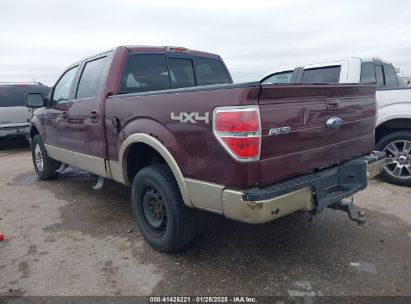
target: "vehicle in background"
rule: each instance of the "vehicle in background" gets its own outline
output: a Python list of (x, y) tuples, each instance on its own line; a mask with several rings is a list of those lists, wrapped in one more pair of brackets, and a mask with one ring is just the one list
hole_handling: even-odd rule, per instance
[[(315, 214), (327, 207), (346, 211), (353, 220), (362, 223), (361, 216), (352, 212), (352, 204), (341, 204), (342, 200), (365, 188), (368, 180), (381, 171), (384, 161), (384, 152), (374, 152), (375, 98), (375, 85), (304, 85), (288, 86), (262, 85), (258, 82), (234, 84), (224, 63), (218, 55), (176, 47), (159, 47), (121, 46), (71, 65), (58, 80), (47, 100), (40, 94), (28, 94), (25, 101), (29, 107), (39, 107), (33, 113), (30, 134), (34, 168), (41, 180), (57, 177), (62, 162), (99, 175), (99, 181), (108, 178), (132, 187), (131, 201), (134, 218), (144, 237), (153, 248), (166, 252), (178, 250), (192, 239), (199, 224), (196, 208), (224, 215), (229, 218), (249, 223), (264, 223), (301, 210)], [(338, 100), (342, 110), (337, 114), (324, 105), (324, 98), (331, 102)]]
[(29, 128), (32, 109), (25, 107), (25, 94), (29, 92), (40, 93), (47, 97), (49, 91), (48, 87), (39, 83), (0, 83), (0, 138), (9, 137), (16, 137), (28, 135)]
[(401, 77), (401, 78), (405, 83), (408, 87), (409, 86), (411, 85), (411, 77)]
[[(387, 156), (385, 166), (381, 176), (388, 182), (400, 185), (411, 186), (411, 88), (397, 76), (397, 71), (392, 64), (376, 58), (369, 59), (351, 58), (312, 64), (275, 70), (261, 80), (263, 84), (286, 83), (376, 83), (377, 87), (376, 98), (378, 110), (375, 134), (376, 149), (385, 152)], [(334, 111), (337, 115), (339, 111), (339, 106), (336, 102)]]

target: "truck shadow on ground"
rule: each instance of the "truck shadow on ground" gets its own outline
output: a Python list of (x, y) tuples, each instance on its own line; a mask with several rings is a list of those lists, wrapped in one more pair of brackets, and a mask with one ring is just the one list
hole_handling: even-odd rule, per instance
[[(67, 201), (67, 205), (61, 207), (61, 222), (49, 227), (48, 232), (64, 230), (76, 230), (94, 237), (103, 239), (109, 236), (128, 238), (133, 246), (133, 256), (130, 262), (143, 263), (153, 263), (165, 277), (158, 285), (153, 294), (169, 295), (198, 294), (272, 295), (365, 294), (377, 294), (382, 289), (389, 294), (406, 294), (411, 292), (407, 285), (411, 278), (411, 262), (409, 256), (411, 248), (409, 234), (411, 227), (392, 216), (372, 211), (367, 212), (369, 222), (361, 227), (349, 220), (345, 213), (326, 210), (314, 218), (314, 222), (309, 222), (307, 213), (298, 213), (267, 224), (257, 225), (250, 225), (229, 220), (219, 215), (205, 214), (201, 223), (202, 231), (189, 247), (176, 254), (165, 254), (154, 251), (145, 243), (141, 246), (142, 236), (134, 224), (131, 216), (130, 195), (130, 188), (108, 181), (103, 189), (97, 191), (90, 188), (97, 181), (93, 175), (69, 168), (55, 180), (43, 182), (28, 178), (32, 173), (17, 177), (14, 181), (15, 186), (25, 180), (53, 192), (56, 198)], [(353, 266), (362, 264), (370, 266), (361, 268)]]

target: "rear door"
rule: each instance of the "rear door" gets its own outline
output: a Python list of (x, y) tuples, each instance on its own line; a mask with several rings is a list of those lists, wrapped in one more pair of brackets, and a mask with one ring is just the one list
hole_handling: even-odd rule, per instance
[[(259, 101), (262, 129), (261, 164), (261, 182), (263, 186), (286, 178), (308, 172), (350, 159), (355, 156), (371, 152), (374, 145), (375, 104), (375, 86), (343, 85), (326, 85), (277, 85), (263, 85)], [(338, 121), (335, 125), (327, 127), (326, 123), (335, 120), (342, 122), (342, 126), (338, 126)]]
[(70, 143), (69, 150), (79, 153), (74, 153), (75, 163), (78, 167), (103, 176), (105, 175), (103, 140), (103, 118), (101, 100), (106, 98), (102, 96), (102, 90), (108, 70), (109, 58), (109, 53), (101, 56), (90, 59), (84, 62), (81, 68), (81, 71), (74, 95), (74, 99), (71, 101), (68, 113), (68, 128), (70, 136)]
[(107, 56), (101, 57), (86, 61), (83, 65), (73, 100), (71, 101), (68, 113), (68, 124), (71, 141), (70, 150), (94, 156), (103, 157), (102, 123), (101, 104), (101, 93), (107, 71)]

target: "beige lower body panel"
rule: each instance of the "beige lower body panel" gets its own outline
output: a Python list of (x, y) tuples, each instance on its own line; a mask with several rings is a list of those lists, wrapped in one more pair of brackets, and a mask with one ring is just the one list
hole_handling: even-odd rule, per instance
[(254, 224), (265, 223), (293, 213), (302, 210), (308, 211), (314, 209), (314, 199), (312, 193), (311, 188), (304, 188), (272, 199), (253, 202), (244, 202), (241, 197), (243, 193), (238, 191), (228, 190), (224, 190), (222, 198), (224, 215), (228, 218)]
[(105, 164), (105, 159), (80, 153), (71, 151), (53, 146), (45, 144), (46, 151), (49, 156), (54, 159), (64, 163), (81, 169), (95, 174), (103, 177), (107, 177), (106, 167)]
[(224, 190), (224, 186), (207, 182), (205, 182), (188, 178), (185, 178), (185, 181), (191, 201), (194, 207), (216, 213), (222, 214), (223, 210), (221, 196), (222, 198), (222, 191)]
[(110, 161), (112, 160), (108, 161), (108, 168), (110, 173), (109, 175), (112, 180), (113, 178), (113, 180), (126, 185), (126, 183), (123, 170), (119, 162), (117, 161)]

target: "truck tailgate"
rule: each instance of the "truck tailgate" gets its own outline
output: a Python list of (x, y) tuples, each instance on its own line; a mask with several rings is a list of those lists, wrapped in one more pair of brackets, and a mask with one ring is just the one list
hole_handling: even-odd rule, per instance
[[(261, 187), (291, 177), (296, 176), (332, 165), (372, 151), (374, 146), (374, 129), (376, 117), (375, 94), (375, 86), (369, 85), (263, 85), (259, 98), (262, 132), (261, 155)], [(335, 117), (333, 126), (330, 119)], [(342, 126), (338, 125), (342, 119)]]

